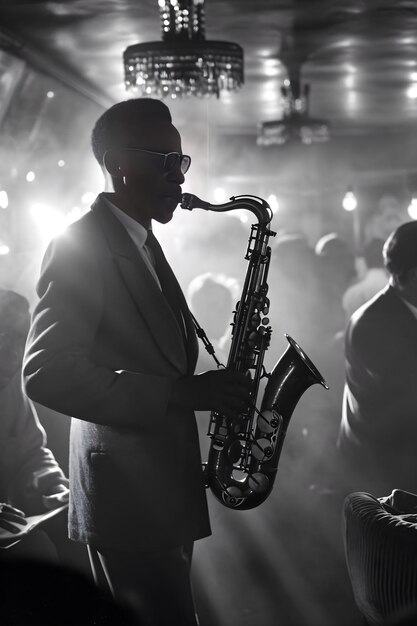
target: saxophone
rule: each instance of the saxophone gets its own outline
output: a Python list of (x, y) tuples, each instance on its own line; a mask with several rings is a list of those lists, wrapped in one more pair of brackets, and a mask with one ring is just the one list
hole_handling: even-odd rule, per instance
[[(276, 235), (269, 227), (273, 214), (267, 202), (257, 196), (245, 195), (231, 197), (228, 203), (213, 205), (201, 200), (193, 194), (183, 193), (181, 207), (188, 210), (198, 208), (218, 212), (245, 209), (251, 211), (257, 217), (257, 223), (252, 225), (245, 259), (249, 263), (240, 300), (237, 304), (232, 324), (232, 340), (226, 367), (252, 376), (251, 405), (234, 419), (214, 411), (211, 413), (208, 434), (211, 439), (207, 463), (203, 464), (206, 483), (216, 498), (228, 508), (240, 510), (251, 509), (263, 503), (271, 493), (276, 475), (282, 447), (291, 416), (302, 394), (313, 384), (319, 384), (328, 389), (325, 380), (302, 349), (293, 338), (285, 334), (289, 345), (270, 373), (266, 372), (263, 363), (265, 353), (269, 346), (272, 332), (268, 317), (269, 305), (267, 280), (271, 254), (271, 249), (268, 245), (269, 237)], [(267, 379), (259, 411), (256, 405), (262, 378)]]

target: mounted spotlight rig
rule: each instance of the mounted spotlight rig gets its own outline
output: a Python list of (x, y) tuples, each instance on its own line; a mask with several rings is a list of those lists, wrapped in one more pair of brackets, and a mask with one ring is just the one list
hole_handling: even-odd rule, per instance
[(327, 142), (330, 138), (330, 124), (325, 120), (317, 118), (313, 118), (309, 116), (309, 102), (310, 88), (309, 84), (305, 84), (301, 90), (298, 80), (293, 82), (286, 78), (281, 88), (281, 92), (284, 104), (284, 111), (282, 120), (276, 120), (263, 122), (258, 125), (258, 129), (257, 144), (261, 146), (283, 145), (291, 141), (299, 141), (305, 145)]

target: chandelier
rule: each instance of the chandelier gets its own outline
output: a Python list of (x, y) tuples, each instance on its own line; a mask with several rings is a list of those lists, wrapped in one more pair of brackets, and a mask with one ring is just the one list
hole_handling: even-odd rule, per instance
[(219, 41), (209, 41), (205, 39), (204, 0), (158, 0), (162, 32), (162, 41), (135, 44), (128, 47), (123, 54), (126, 89), (136, 91), (142, 96), (154, 96), (162, 98), (169, 96), (173, 98), (185, 96), (219, 96), (221, 91), (235, 91), (244, 83), (243, 52), (241, 47), (234, 43)]
[(257, 144), (261, 146), (282, 145), (295, 140), (307, 145), (326, 142), (330, 139), (330, 126), (328, 122), (324, 120), (310, 117), (308, 112), (309, 104), (309, 85), (305, 84), (301, 95), (297, 83), (295, 88), (293, 88), (293, 83), (287, 79), (281, 89), (281, 91), (284, 101), (284, 114), (281, 120), (270, 121), (259, 124), (258, 129)]

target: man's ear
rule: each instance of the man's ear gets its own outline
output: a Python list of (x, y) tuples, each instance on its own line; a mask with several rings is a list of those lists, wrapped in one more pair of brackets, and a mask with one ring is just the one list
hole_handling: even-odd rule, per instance
[(121, 167), (120, 162), (118, 158), (118, 154), (116, 150), (107, 150), (103, 157), (103, 165), (105, 170), (113, 177), (122, 177)]

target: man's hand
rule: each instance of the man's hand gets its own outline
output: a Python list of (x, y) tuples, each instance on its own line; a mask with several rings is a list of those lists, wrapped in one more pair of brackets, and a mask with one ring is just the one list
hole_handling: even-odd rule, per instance
[(42, 500), (44, 505), (46, 509), (51, 510), (67, 504), (69, 500), (69, 490), (67, 485), (60, 483), (50, 487), (47, 492), (42, 495)]
[(9, 505), (5, 503), (0, 503), (0, 531), (2, 529), (11, 532), (15, 534), (21, 532), (23, 526), (27, 525), (24, 512)]
[(247, 408), (251, 402), (250, 394), (252, 386), (252, 380), (244, 374), (228, 369), (219, 369), (205, 372), (201, 374), (189, 377), (184, 377), (173, 382), (170, 405), (197, 410), (215, 411), (233, 418)]

